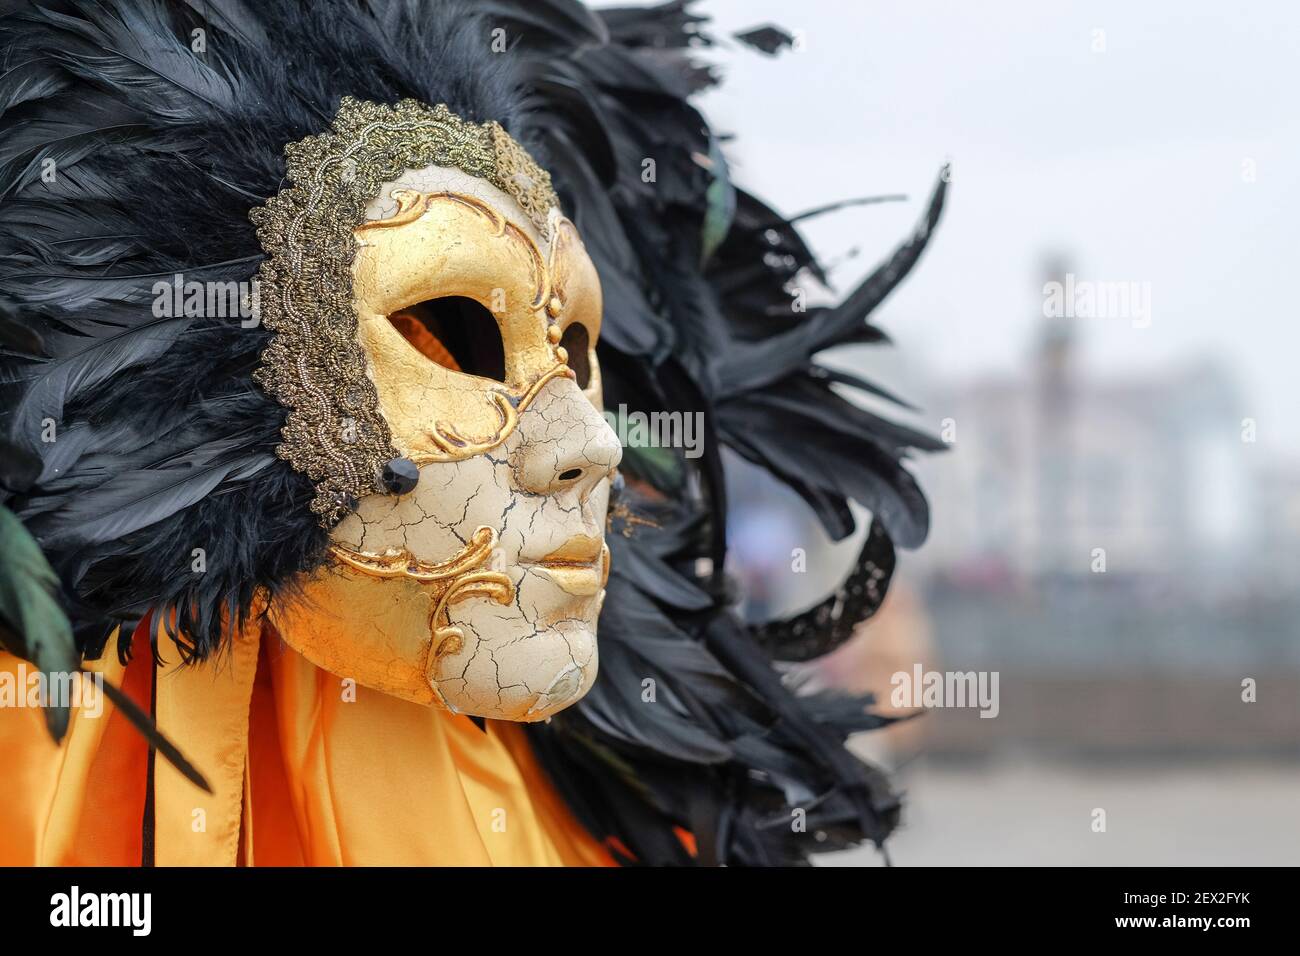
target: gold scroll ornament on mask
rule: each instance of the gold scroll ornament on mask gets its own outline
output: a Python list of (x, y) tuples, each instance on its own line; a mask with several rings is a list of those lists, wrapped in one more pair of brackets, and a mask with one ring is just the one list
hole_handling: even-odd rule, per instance
[[(294, 646), (317, 666), (388, 693), (425, 704), (439, 703), (449, 706), (437, 689), (438, 667), (441, 659), (462, 649), (465, 634), (449, 620), (451, 606), (479, 596), (506, 605), (514, 600), (515, 587), (504, 572), (485, 568), (498, 542), (496, 530), (480, 525), (462, 551), (439, 563), (424, 562), (402, 548), (383, 553), (361, 552), (333, 544), (329, 550), (335, 562), (318, 570), (304, 582), (299, 596), (272, 610), (272, 620), (283, 635), (311, 633), (311, 642), (294, 641)], [(365, 655), (358, 655), (354, 624), (357, 607), (374, 607), (373, 618), (391, 625), (376, 631)], [(389, 579), (389, 586), (376, 590), (373, 578)]]
[[(557, 344), (566, 326), (580, 321), (593, 344), (598, 336), (601, 314), (600, 282), (573, 225), (561, 216), (555, 218), (548, 264), (530, 236), (485, 200), (460, 193), (394, 189), (389, 196), (398, 204), (394, 216), (364, 224), (355, 230), (359, 246), (354, 266), (354, 288), (359, 340), (368, 359), (381, 408), (396, 447), (418, 464), (462, 460), (498, 447), (517, 425), (519, 413), (556, 377), (576, 378), (565, 349)], [(388, 318), (420, 302), (447, 297), (467, 297), (492, 311), (500, 331), (504, 356), (504, 381), (468, 374), (429, 360)], [(591, 346), (586, 364), (593, 372), (584, 392), (598, 408), (600, 403), (598, 366)]]

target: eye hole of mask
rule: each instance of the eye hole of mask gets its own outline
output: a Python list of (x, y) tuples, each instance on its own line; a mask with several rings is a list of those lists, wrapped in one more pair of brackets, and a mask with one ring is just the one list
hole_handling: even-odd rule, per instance
[(452, 370), (500, 381), (505, 377), (504, 348), (499, 328), (491, 312), (479, 302), (465, 297), (451, 296), (425, 301), (398, 311), (388, 317), (390, 322), (416, 350), (435, 363)]
[(568, 353), (567, 363), (574, 372), (578, 386), (584, 390), (588, 387), (591, 378), (590, 355), (590, 339), (588, 331), (583, 324), (576, 322), (566, 328), (559, 343)]

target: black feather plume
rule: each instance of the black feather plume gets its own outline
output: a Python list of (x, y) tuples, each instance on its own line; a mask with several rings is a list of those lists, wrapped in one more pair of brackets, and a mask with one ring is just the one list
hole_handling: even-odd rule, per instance
[[(818, 367), (815, 355), (840, 344), (885, 341), (869, 315), (918, 262), (940, 215), (946, 186), (941, 180), (915, 234), (837, 306), (795, 313), (789, 288), (801, 274), (825, 278), (794, 223), (732, 183), (721, 142), (689, 99), (717, 74), (690, 54), (710, 42), (704, 18), (686, 1), (592, 12), (575, 0), (362, 0), (334, 3), (231, 0), (36, 0), (0, 20), (0, 433), (18, 453), (0, 468), (0, 494), (56, 571), (78, 653), (93, 658), (149, 612), (163, 615), (184, 658), (207, 659), (253, 611), (259, 593), (280, 594), (325, 559), (326, 538), (309, 509), (311, 482), (273, 455), (286, 412), (250, 379), (271, 332), (235, 319), (155, 315), (156, 285), (177, 275), (222, 282), (251, 280), (263, 256), (247, 212), (284, 187), (284, 144), (324, 131), (343, 96), (389, 103), (408, 97), (502, 124), (546, 166), (600, 273), (605, 303), (600, 354), (607, 400), (634, 410), (700, 413), (707, 425), (705, 455), (629, 449), (624, 468), (637, 481), (611, 535), (613, 570), (600, 626), (601, 675), (583, 702), (529, 731), (540, 759), (579, 818), (627, 864), (798, 864), (812, 851), (883, 840), (898, 820), (899, 804), (885, 777), (844, 750), (846, 735), (879, 724), (864, 701), (796, 696), (782, 681), (771, 658), (805, 659), (835, 645), (880, 603), (896, 545), (917, 546), (928, 529), (927, 505), (903, 460), (938, 443), (849, 402), (854, 389), (893, 398), (859, 377)], [(752, 632), (736, 617), (722, 569), (727, 553), (723, 445), (760, 465), (801, 494), (835, 538), (852, 532), (851, 500), (874, 513), (866, 548), (848, 587), (808, 614)], [(786, 35), (773, 27), (741, 36), (745, 44), (779, 48)], [(488, 44), (492, 29), (505, 29), (510, 55), (495, 55)], [(792, 809), (808, 814), (807, 833), (789, 827)], [(206, 552), (205, 574), (190, 569), (194, 548)], [(641, 178), (645, 157), (656, 159), (655, 182)]]

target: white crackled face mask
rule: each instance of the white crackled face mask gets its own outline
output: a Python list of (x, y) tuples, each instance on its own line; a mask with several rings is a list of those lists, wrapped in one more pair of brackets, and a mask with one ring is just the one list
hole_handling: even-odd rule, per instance
[[(320, 667), (396, 696), (470, 715), (521, 721), (540, 720), (579, 700), (597, 672), (596, 627), (610, 565), (603, 534), (611, 479), (622, 452), (603, 415), (595, 349), (602, 314), (599, 281), (573, 225), (561, 215), (544, 173), (497, 127), (466, 124), (444, 110), (403, 103), (394, 108), (345, 101), (333, 134), (307, 140), (289, 157), (296, 193), (289, 202), (272, 201), (255, 221), (270, 255), (262, 273), (262, 317), (277, 334), (258, 379), (291, 408), (280, 453), (317, 482), (317, 511), (331, 531), (330, 558), (293, 599), (276, 602), (270, 613), (284, 640)], [(332, 191), (344, 196), (353, 254), (345, 276), (311, 224), (329, 214), (310, 203)], [(396, 137), (408, 164), (402, 170), (365, 168), (358, 138), (389, 159), (402, 152), (383, 136)], [(354, 322), (347, 339), (335, 327), (345, 297)], [(371, 197), (357, 215), (357, 190)]]

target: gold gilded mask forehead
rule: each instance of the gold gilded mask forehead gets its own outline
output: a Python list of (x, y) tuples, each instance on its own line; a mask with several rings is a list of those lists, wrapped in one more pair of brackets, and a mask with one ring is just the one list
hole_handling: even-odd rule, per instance
[[(511, 198), (533, 230), (549, 240), (554, 222), (559, 224), (552, 251), (570, 241), (558, 235), (572, 229), (551, 212), (558, 207), (548, 176), (496, 123), (476, 124), (461, 119), (441, 105), (432, 108), (409, 100), (390, 106), (344, 98), (329, 131), (286, 146), (287, 171), (294, 184), (249, 213), (266, 254), (258, 275), (263, 322), (274, 334), (254, 379), (290, 410), (276, 453), (312, 479), (316, 493), (311, 507), (327, 528), (345, 516), (355, 500), (375, 492), (382, 464), (399, 456), (393, 432), (381, 409), (380, 390), (369, 372), (354, 305), (354, 260), (365, 210), (386, 183), (408, 171), (443, 165), (490, 183)], [(483, 401), (465, 405), (466, 419), (421, 436), (397, 399), (391, 405), (402, 443), (408, 450), (447, 455), (478, 444), (465, 437), (494, 438), (527, 393), (520, 383), (537, 383), (537, 367), (546, 364), (545, 347), (526, 331), (526, 316), (537, 325), (536, 294), (544, 288), (541, 310), (556, 319), (549, 292), (566, 284), (551, 279), (583, 263), (539, 263), (522, 245), (537, 245), (520, 229), (526, 243), (497, 243), (513, 266), (517, 257), (533, 275), (527, 281), (511, 272), (506, 281), (522, 289), (531, 282), (534, 295), (503, 321), (521, 352), (512, 362), (512, 377)], [(417, 225), (434, 205), (431, 197), (404, 197), (395, 223), (375, 234)], [(477, 217), (505, 236), (511, 229), (499, 210), (474, 210), (461, 203), (463, 216)], [(552, 368), (560, 364), (555, 335), (542, 326), (538, 332), (551, 348)], [(436, 222), (399, 235), (432, 240)], [(388, 283), (376, 281), (367, 285), (367, 297)], [(396, 349), (377, 348), (373, 356), (388, 356)], [(499, 419), (494, 430), (484, 409)], [(456, 201), (438, 201), (437, 206), (457, 206)], [(575, 293), (575, 301), (592, 292)]]

